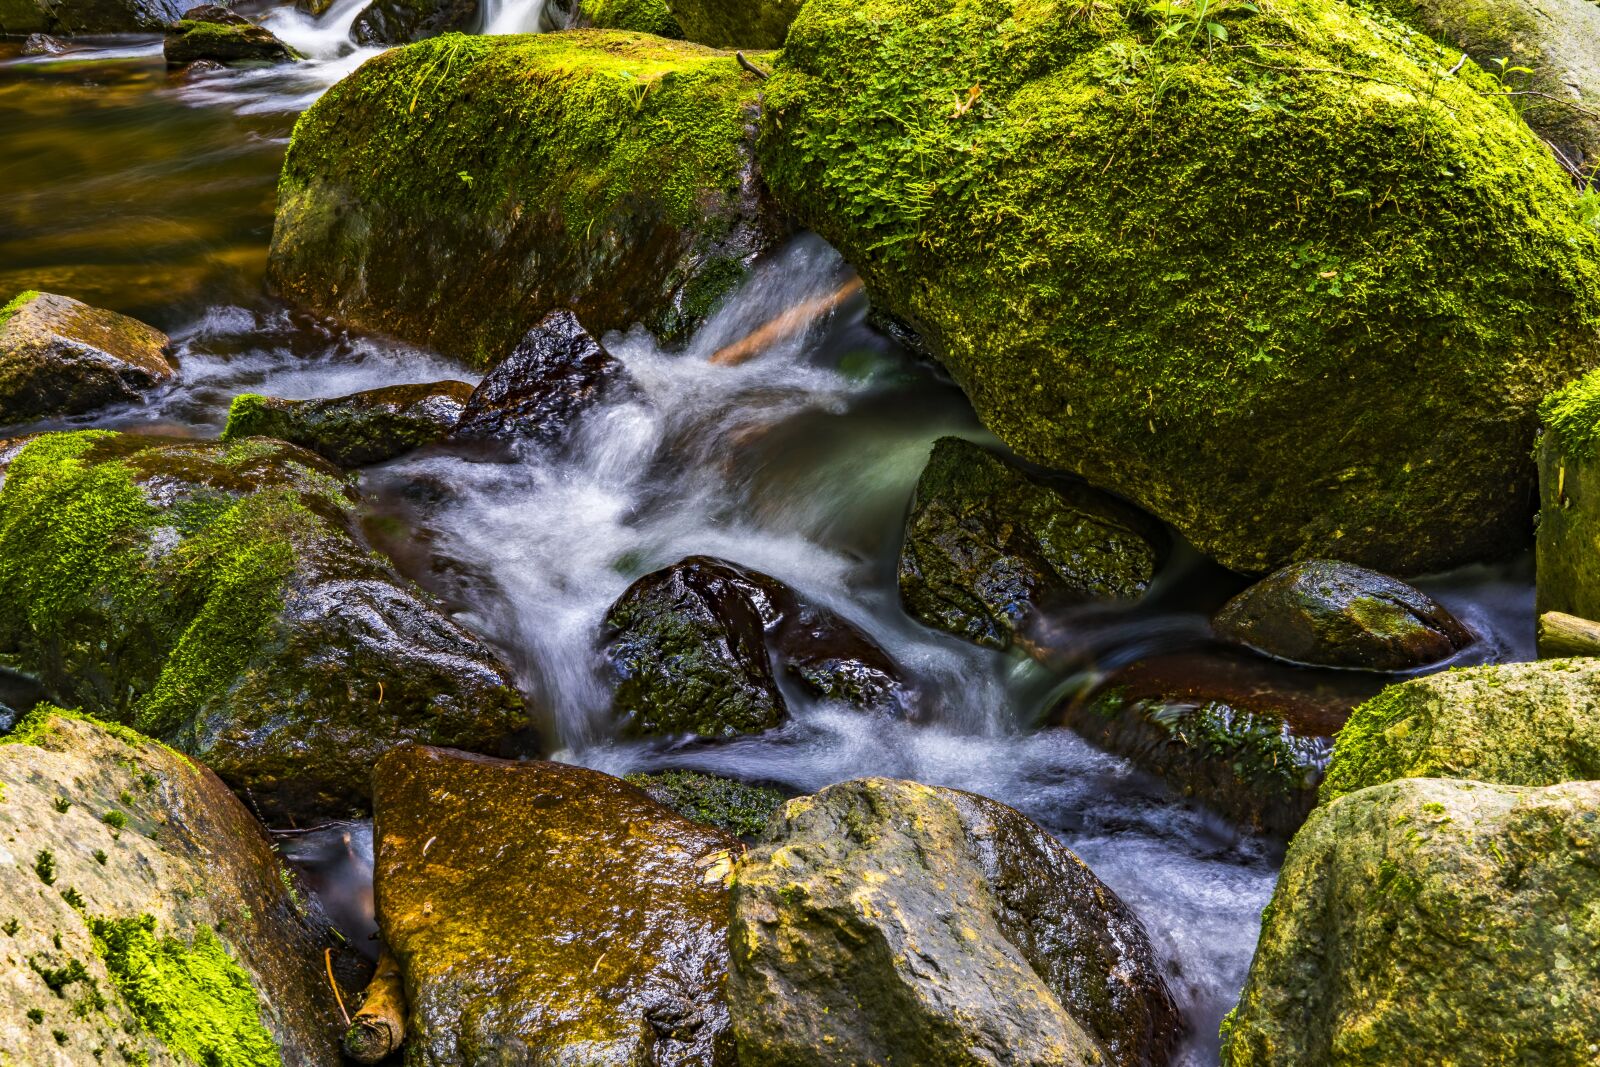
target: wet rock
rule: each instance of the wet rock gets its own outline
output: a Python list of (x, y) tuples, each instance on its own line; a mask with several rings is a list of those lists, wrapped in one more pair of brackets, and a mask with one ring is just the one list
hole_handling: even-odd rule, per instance
[(305, 1067), (335, 1064), (341, 1021), (323, 972), (325, 949), (339, 944), (275, 855), (256, 821), (215, 775), (175, 752), (121, 727), (106, 726), (43, 706), (0, 742), (0, 832), (5, 858), (0, 871), (0, 1059), (17, 1064), (144, 1063), (170, 1065), (208, 1063), (238, 1067), (277, 1064)]
[(351, 27), (351, 35), (358, 44), (373, 46), (405, 44), (450, 32), (477, 32), (483, 20), (479, 0), (375, 0), (356, 17)]
[(1268, 576), (1229, 601), (1215, 617), (1214, 628), (1219, 637), (1278, 659), (1309, 665), (1387, 671), (1413, 670), (1447, 659), (1472, 642), (1472, 636), (1445, 608), (1417, 589), (1377, 572), (1334, 560), (1313, 560), (1290, 565)]
[(1283, 868), (1239, 1005), (1223, 1025), (1225, 1067), (1334, 1063), (1359, 1067), (1393, 1064), (1397, 1048), (1417, 1063), (1522, 1063), (1566, 1067), (1591, 1064), (1600, 1041), (1600, 932), (1592, 918), (1600, 909), (1596, 828), (1600, 826), (1600, 782), (1575, 782), (1536, 789), (1451, 780), (1408, 779), (1355, 792), (1318, 810), (1294, 840)]
[(1400, 777), (1463, 778), (1509, 785), (1542, 786), (1575, 779), (1600, 779), (1600, 659), (1582, 658), (1492, 665), (1453, 670), (1391, 686), (1355, 710), (1338, 738), (1322, 792), (1324, 801)]
[(300, 60), (306, 58), (265, 28), (228, 9), (211, 3), (187, 10), (182, 19), (167, 27), (163, 43), (163, 51), (168, 68), (182, 68), (201, 60), (226, 64), (251, 63), (279, 63)]
[[(747, 263), (790, 231), (769, 212), (751, 162), (759, 81), (725, 52), (618, 31), (582, 30), (547, 35), (448, 37), (377, 57), (323, 95), (301, 120), (285, 161), (269, 265), (270, 280), (289, 300), (350, 324), (416, 342), (481, 367), (493, 366), (554, 308), (569, 308), (596, 335), (642, 322), (662, 337), (683, 337), (745, 275)], [(447, 80), (424, 75), (447, 64), (453, 73)]]
[(65, 45), (51, 36), (41, 33), (33, 33), (28, 36), (23, 44), (21, 54), (25, 56), (56, 55), (63, 53), (66, 49)]
[(772, 822), (764, 842), (739, 865), (734, 882), (729, 1003), (741, 1062), (788, 1066), (860, 1063), (1061, 1065), (1078, 1064), (1154, 1065), (1164, 1063), (1182, 1028), (1146, 933), (1132, 913), (1076, 856), (1026, 817), (982, 796), (888, 779), (851, 780), (789, 803)]
[(689, 40), (718, 47), (754, 49), (777, 49), (783, 46), (788, 30), (802, 6), (800, 0), (673, 0), (668, 0), (671, 13)]
[(1600, 372), (1592, 372), (1546, 398), (1540, 410), (1543, 429), (1537, 447), (1540, 507), (1536, 535), (1536, 612), (1541, 615), (1554, 611), (1587, 619), (1600, 619), (1600, 461), (1596, 461), (1596, 442), (1600, 440)]
[(626, 369), (583, 329), (574, 313), (564, 310), (551, 313), (527, 334), (472, 392), (455, 428), (454, 437), (464, 440), (529, 440), (548, 446), (566, 440), (578, 418), (596, 404), (630, 386)]
[(517, 1062), (732, 1067), (724, 989), (727, 966), (728, 892), (722, 880), (737, 839), (681, 818), (618, 779), (591, 770), (543, 762), (510, 762), (408, 745), (383, 758), (375, 772), (376, 886), (379, 924), (402, 969), (411, 1012), (406, 1062), (420, 1067)]
[(225, 441), (246, 437), (273, 437), (304, 447), (341, 466), (352, 467), (381, 462), (444, 439), (455, 426), (474, 388), (458, 380), (382, 387), (342, 397), (314, 400), (290, 400), (243, 393), (233, 400), (221, 439)]
[(1127, 759), (1248, 830), (1287, 840), (1314, 809), (1336, 736), (1355, 706), (1377, 688), (1362, 677), (1335, 672), (1306, 671), (1222, 650), (1179, 653), (1145, 659), (1113, 673), (1088, 696), (1069, 698), (1058, 710), (1059, 720), (1095, 745)]
[[(1572, 182), (1485, 74), (1469, 65), (1446, 79), (1457, 54), (1340, 0), (1286, 0), (1233, 7), (1221, 17), (1228, 47), (1158, 49), (1145, 7), (1083, 19), (1080, 7), (978, 2), (811, 0), (791, 28), (764, 92), (760, 164), (772, 196), (859, 270), (872, 300), (911, 324), (965, 390), (986, 426), (1025, 460), (1076, 474), (1169, 522), (1202, 553), (1235, 570), (1261, 573), (1300, 559), (1335, 557), (1402, 577), (1512, 552), (1526, 540), (1534, 469), (1530, 457), (1539, 398), (1600, 359), (1600, 236), (1572, 210)], [(950, 103), (925, 139), (884, 116), (921, 114), (935, 94)], [(1255, 98), (1259, 48), (1272, 51), (1276, 81)], [(1149, 106), (1177, 90), (1183, 107)]]
[(137, 320), (53, 294), (28, 290), (0, 309), (0, 422), (17, 423), (51, 416), (79, 414), (113, 403), (135, 401), (172, 378), (175, 372), (165, 353), (171, 344), (167, 336)]
[(0, 35), (19, 35), (39, 33), (60, 35), (158, 32), (179, 16), (182, 6), (181, 0), (7, 0), (0, 4)]
[(607, 612), (602, 648), (615, 680), (614, 709), (628, 732), (639, 735), (676, 734), (723, 737), (772, 729), (787, 718), (787, 706), (774, 674), (774, 659), (813, 695), (871, 708), (907, 711), (915, 700), (900, 680), (898, 668), (864, 633), (831, 611), (803, 603), (777, 579), (709, 557), (696, 556), (638, 579)]
[(909, 613), (926, 624), (986, 646), (1005, 649), (1021, 636), (1042, 609), (1089, 600), (1136, 598), (1146, 590), (1159, 564), (1158, 530), (1134, 510), (1081, 484), (1045, 482), (981, 447), (956, 437), (939, 438), (916, 488), (899, 563), (900, 594)]
[(745, 839), (752, 839), (764, 829), (771, 814), (784, 803), (786, 796), (776, 789), (747, 783), (713, 774), (684, 770), (671, 770), (663, 772), (629, 774), (625, 780), (641, 789), (658, 803), (693, 821), (719, 829)]
[(59, 701), (135, 727), (199, 758), (239, 790), (269, 820), (364, 809), (371, 767), (379, 755), (406, 738), (497, 752), (528, 723), (509, 671), (482, 641), (460, 628), (370, 550), (357, 529), (355, 494), (336, 469), (293, 445), (262, 439), (213, 443), (87, 431), (35, 437), (10, 460), (0, 492), (0, 598), (9, 608), (0, 622), (0, 654), (6, 665), (35, 676)]

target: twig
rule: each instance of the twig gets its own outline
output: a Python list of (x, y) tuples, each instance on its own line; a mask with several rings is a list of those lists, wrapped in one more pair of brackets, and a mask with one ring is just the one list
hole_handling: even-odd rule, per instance
[(329, 983), (334, 992), (337, 1003), (345, 1022), (346, 1027), (350, 1026), (351, 1019), (343, 1003), (339, 987), (334, 975), (331, 958), (331, 948), (325, 948), (325, 964)]
[(1467, 53), (1463, 52), (1461, 56), (1452, 68), (1448, 71), (1448, 76), (1453, 76), (1459, 73), (1463, 68), (1469, 57)]
[(738, 63), (742, 68), (751, 73), (761, 80), (765, 80), (770, 76), (769, 72), (762, 69), (746, 58), (743, 52), (736, 52), (736, 59)]

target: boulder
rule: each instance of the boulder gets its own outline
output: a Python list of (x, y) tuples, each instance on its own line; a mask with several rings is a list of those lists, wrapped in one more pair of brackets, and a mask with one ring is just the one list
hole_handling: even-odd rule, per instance
[(1075, 473), (1168, 521), (1204, 554), (1236, 570), (1259, 573), (1298, 559), (1333, 556), (1401, 576), (1501, 554), (1526, 541), (1536, 404), (1549, 389), (1600, 361), (1600, 233), (1581, 222), (1571, 182), (1487, 76), (1470, 65), (1450, 76), (1457, 54), (1338, 0), (1286, 0), (1216, 9), (1216, 31), (1179, 30), (1192, 4), (1117, 9), (939, 0), (810, 0), (793, 23), (765, 94), (759, 158), (774, 199), (836, 247), (861, 274), (874, 302), (911, 324), (966, 391), (986, 426), (1025, 460)]
[(625, 368), (585, 331), (572, 311), (554, 311), (526, 334), (506, 358), (487, 375), (469, 397), (455, 427), (454, 436), (461, 440), (531, 441), (549, 447), (566, 441), (580, 415), (601, 401), (632, 387)]
[(579, 0), (573, 26), (633, 31), (670, 39), (684, 39), (686, 35), (670, 9), (667, 0)]
[(324, 972), (324, 949), (341, 951), (327, 922), (306, 898), (242, 803), (211, 773), (176, 752), (121, 728), (41, 705), (0, 746), (0, 908), (5, 936), (0, 938), (0, 1061), (17, 1064), (92, 1065), (97, 1063), (214, 1064), (220, 1067), (330, 1067), (338, 1062), (339, 1014)]
[(667, 0), (672, 16), (681, 27), (686, 38), (703, 44), (726, 48), (775, 49), (783, 47), (788, 30), (802, 6), (801, 0)]
[(1472, 634), (1444, 608), (1420, 590), (1374, 571), (1333, 560), (1310, 560), (1280, 569), (1231, 599), (1214, 618), (1214, 629), (1220, 638), (1278, 659), (1308, 665), (1386, 671), (1414, 670), (1447, 659), (1472, 642)]
[(46, 34), (40, 33), (31, 33), (23, 43), (21, 54), (25, 56), (56, 55), (63, 53), (67, 48), (62, 42)]
[(1576, 779), (1600, 779), (1600, 659), (1583, 658), (1493, 665), (1453, 670), (1391, 686), (1356, 709), (1339, 735), (1322, 789), (1323, 801), (1402, 777), (1461, 778), (1510, 785), (1541, 786)]
[[(282, 174), (269, 267), (269, 279), (289, 300), (360, 328), (385, 332), (485, 367), (497, 362), (552, 309), (568, 307), (596, 334), (642, 322), (665, 337), (682, 336), (742, 278), (751, 259), (787, 231), (769, 213), (751, 162), (759, 82), (728, 53), (633, 33), (585, 30), (532, 36), (442, 37), (376, 57), (324, 94), (298, 123)], [(426, 73), (449, 68), (449, 79)]]
[(1592, 1065), (1600, 1035), (1600, 891), (1594, 870), (1600, 862), (1600, 782), (1575, 782), (1541, 788), (1506, 787), (1468, 781), (1405, 779), (1353, 793), (1319, 809), (1295, 838), (1286, 858), (1239, 1005), (1223, 1024), (1223, 1067), (1331, 1064), (1362, 1067), (1394, 1064), (1398, 1049), (1409, 1062), (1464, 1065), (1539, 1064), (1543, 1067)]
[(135, 401), (172, 379), (176, 371), (165, 355), (171, 345), (167, 335), (134, 319), (53, 294), (28, 290), (0, 309), (0, 423), (15, 423), (53, 416), (80, 414), (114, 403)]
[(1600, 440), (1600, 372), (1591, 372), (1548, 397), (1540, 408), (1543, 431), (1538, 438), (1539, 497), (1540, 507), (1536, 532), (1536, 612), (1541, 615), (1554, 611), (1592, 620), (1600, 619), (1600, 461), (1596, 461), (1596, 442)]
[(405, 1061), (415, 1067), (504, 1063), (733, 1066), (726, 1000), (728, 893), (724, 880), (737, 839), (668, 812), (631, 785), (596, 771), (545, 762), (513, 762), (407, 745), (384, 757), (375, 771), (376, 860), (375, 885), (379, 925), (402, 970), (411, 1014)]
[(178, 18), (186, 0), (48, 0), (0, 0), (0, 35), (20, 35), (38, 33), (65, 35), (146, 32), (160, 32), (169, 23)]
[(814, 697), (909, 714), (915, 699), (901, 681), (898, 668), (867, 635), (833, 612), (801, 602), (790, 589), (769, 576), (709, 557), (695, 556), (637, 579), (607, 612), (602, 647), (615, 684), (613, 707), (626, 732), (637, 735), (693, 734), (705, 737), (725, 737), (771, 729), (787, 718), (787, 703), (777, 684), (773, 660)]
[(12, 452), (0, 499), (0, 648), (5, 665), (36, 677), (57, 700), (132, 726), (199, 758), (248, 797), (265, 818), (344, 814), (365, 808), (372, 763), (398, 741), (415, 739), (497, 751), (527, 727), (527, 715), (508, 669), (482, 641), (459, 627), (368, 548), (357, 527), (357, 496), (334, 467), (293, 445), (262, 439), (217, 443), (85, 431), (38, 436)]
[(182, 68), (197, 62), (212, 62), (226, 64), (249, 63), (279, 63), (300, 60), (306, 58), (264, 27), (223, 7), (209, 3), (186, 11), (183, 18), (167, 27), (163, 43), (163, 53), (169, 69)]
[(765, 827), (772, 813), (785, 802), (785, 795), (776, 789), (708, 773), (685, 770), (671, 770), (662, 772), (628, 774), (625, 780), (643, 791), (658, 803), (693, 821), (719, 829), (747, 840), (756, 837)]
[(449, 32), (476, 32), (483, 20), (479, 0), (375, 0), (358, 14), (351, 27), (351, 35), (358, 44), (375, 46), (403, 44), (437, 36)]
[(916, 487), (899, 560), (898, 575), (901, 598), (908, 612), (920, 621), (985, 646), (1003, 649), (1024, 638), (1041, 611), (1091, 600), (1133, 600), (1146, 591), (1160, 563), (1159, 530), (1135, 510), (1082, 484), (1036, 477), (982, 447), (957, 437), (939, 438)]
[(1466, 51), (1482, 68), (1501, 79), (1505, 90), (1526, 94), (1516, 98), (1516, 109), (1530, 126), (1543, 137), (1574, 174), (1592, 175), (1600, 164), (1600, 14), (1600, 5), (1591, 0), (1366, 0), (1373, 8), (1386, 12), (1442, 42)]
[(741, 1063), (788, 1067), (850, 1063), (1058, 1065), (1071, 1064), (1155, 1065), (1163, 1063), (1183, 1028), (1146, 933), (1128, 908), (1069, 850), (1017, 811), (974, 794), (872, 777), (846, 782), (788, 803), (734, 873), (729, 1004)]
[(354, 467), (381, 462), (444, 439), (453, 430), (474, 388), (458, 380), (432, 383), (388, 386), (330, 399), (290, 400), (243, 393), (233, 399), (221, 438), (226, 441), (247, 437), (272, 437), (304, 447), (341, 466)]
[(1097, 746), (1123, 757), (1249, 831), (1287, 840), (1314, 809), (1336, 736), (1354, 707), (1375, 689), (1360, 677), (1334, 672), (1306, 672), (1220, 649), (1152, 656), (1109, 674), (1092, 692), (1067, 698), (1057, 711), (1058, 720)]

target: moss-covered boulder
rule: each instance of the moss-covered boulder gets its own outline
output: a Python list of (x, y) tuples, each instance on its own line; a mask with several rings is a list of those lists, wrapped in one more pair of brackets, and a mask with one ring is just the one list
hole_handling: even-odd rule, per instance
[(627, 783), (596, 771), (544, 762), (512, 762), (408, 745), (383, 758), (375, 773), (377, 915), (385, 939), (401, 965), (410, 1012), (406, 1062), (417, 1067), (509, 1063), (652, 1065), (663, 1067), (733, 1067), (726, 1000), (728, 893), (724, 880), (737, 839), (673, 814)]
[(1223, 1025), (1225, 1067), (1334, 1064), (1363, 1067), (1409, 1062), (1460, 1065), (1523, 1064), (1569, 1067), (1592, 1064), (1600, 1041), (1600, 833), (1600, 782), (1576, 782), (1536, 789), (1447, 780), (1408, 779), (1356, 792), (1318, 810), (1295, 839), (1286, 858), (1239, 1005)]
[(528, 724), (509, 671), (483, 642), (459, 627), (369, 549), (356, 528), (356, 496), (333, 466), (291, 445), (259, 438), (223, 444), (87, 431), (39, 436), (12, 452), (0, 498), (0, 656), (7, 665), (37, 678), (60, 701), (133, 726), (201, 759), (272, 818), (364, 809), (371, 766), (380, 754), (406, 738), (495, 751)]
[(787, 702), (777, 683), (776, 670), (783, 670), (815, 698), (912, 715), (916, 697), (902, 681), (898, 667), (866, 634), (832, 611), (804, 603), (787, 586), (767, 575), (710, 557), (694, 556), (639, 578), (607, 612), (601, 646), (614, 683), (614, 710), (625, 731), (638, 735), (693, 734), (707, 738), (760, 732), (780, 725), (788, 716)]
[(641, 789), (657, 802), (693, 821), (715, 827), (744, 839), (754, 838), (764, 829), (772, 813), (785, 802), (785, 794), (771, 787), (752, 784), (714, 774), (685, 770), (670, 770), (661, 772), (628, 774), (625, 780)]
[(1027, 634), (1041, 611), (1091, 600), (1133, 600), (1144, 592), (1155, 575), (1163, 550), (1159, 528), (1135, 510), (1080, 483), (1040, 478), (982, 447), (957, 437), (939, 438), (916, 487), (898, 565), (900, 595), (908, 613), (926, 624), (990, 647), (1005, 649)]
[(1391, 686), (1355, 710), (1338, 738), (1321, 794), (1325, 800), (1401, 777), (1462, 778), (1511, 785), (1541, 786), (1572, 780), (1600, 779), (1600, 659), (1582, 658), (1484, 666), (1453, 670)]
[(1074, 1065), (1154, 1066), (1164, 1063), (1182, 1028), (1147, 935), (1133, 914), (1072, 852), (1015, 810), (978, 795), (873, 777), (846, 782), (789, 802), (735, 872), (731, 940), (730, 1006), (741, 1063), (786, 1067), (905, 1063), (971, 1067), (1000, 1063), (1031, 1067)]
[(651, 34), (663, 38), (681, 40), (686, 36), (664, 0), (548, 0), (541, 13), (542, 22), (549, 31), (581, 28), (612, 29)]
[(142, 1063), (164, 1067), (325, 1067), (337, 1063), (338, 1010), (324, 974), (324, 948), (339, 948), (325, 919), (309, 905), (250, 814), (217, 777), (184, 756), (126, 730), (42, 706), (0, 742), (0, 1047), (0, 1061), (16, 1065)]
[(1600, 466), (1596, 446), (1600, 441), (1600, 370), (1586, 375), (1548, 397), (1539, 408), (1543, 428), (1537, 449), (1540, 506), (1536, 536), (1536, 611), (1540, 616), (1552, 611), (1600, 621)]
[(51, 416), (81, 414), (113, 403), (134, 401), (171, 380), (175, 372), (166, 355), (171, 343), (165, 334), (137, 320), (54, 294), (27, 290), (0, 308), (0, 423), (18, 423)]
[(1450, 612), (1420, 590), (1380, 573), (1334, 560), (1312, 560), (1286, 566), (1232, 598), (1212, 620), (1217, 636), (1277, 659), (1308, 665), (1386, 671), (1413, 670), (1447, 659), (1472, 642), (1472, 635)]
[(803, 4), (803, 0), (666, 0), (672, 15), (689, 40), (724, 48), (782, 48), (788, 30)]
[(398, 45), (430, 38), (448, 32), (475, 32), (484, 20), (479, 0), (375, 0), (358, 14), (351, 27), (351, 35), (357, 43), (367, 45)]
[(474, 387), (458, 380), (430, 383), (381, 387), (342, 397), (313, 400), (289, 400), (253, 394), (241, 394), (233, 400), (221, 439), (227, 441), (248, 437), (272, 437), (306, 448), (341, 466), (352, 467), (381, 462), (444, 439), (454, 429)]
[(64, 35), (145, 32), (160, 32), (169, 23), (177, 18), (190, 0), (0, 0), (0, 35), (17, 35), (44, 33)]
[(490, 367), (552, 309), (568, 306), (596, 334), (640, 322), (665, 335), (679, 335), (708, 313), (776, 234), (751, 163), (758, 82), (727, 53), (634, 33), (588, 30), (519, 37), (443, 37), (377, 57), (326, 93), (298, 122), (282, 175), (269, 270), (276, 287), (298, 304)]
[(1363, 0), (1375, 9), (1388, 13), (1442, 42), (1466, 51), (1481, 67), (1502, 80), (1504, 90), (1515, 94), (1515, 108), (1573, 170), (1589, 176), (1600, 163), (1600, 29), (1600, 5), (1591, 0)]
[(1014, 0), (812, 0), (804, 6), (767, 83), (760, 157), (775, 198), (837, 247), (861, 273), (875, 302), (913, 325), (965, 389), (986, 425), (1025, 459), (1074, 472), (1170, 521), (1204, 553), (1240, 571), (1261, 571), (1301, 558), (1334, 556), (1400, 576), (1505, 551), (1527, 537), (1536, 403), (1548, 389), (1600, 361), (1600, 235), (1581, 222), (1572, 184), (1488, 77), (1470, 65), (1450, 75), (1458, 54), (1337, 0), (1212, 4), (1206, 29), (1188, 2), (1127, 8)]
[(167, 27), (163, 42), (163, 52), (168, 68), (181, 68), (191, 63), (207, 61), (224, 64), (288, 62), (306, 58), (267, 29), (226, 7), (215, 4), (203, 4), (185, 11), (182, 19)]

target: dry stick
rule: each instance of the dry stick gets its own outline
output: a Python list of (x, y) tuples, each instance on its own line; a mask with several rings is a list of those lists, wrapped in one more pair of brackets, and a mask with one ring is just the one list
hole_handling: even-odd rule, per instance
[(1560, 658), (1578, 656), (1594, 657), (1600, 654), (1600, 623), (1559, 612), (1547, 612), (1539, 617), (1537, 627), (1538, 653), (1543, 658)]
[(341, 992), (337, 981), (335, 977), (331, 957), (332, 948), (325, 948), (325, 963), (327, 975), (330, 986), (335, 994), (336, 1001), (347, 1028), (351, 1023), (351, 1019), (344, 1005)]
[(711, 356), (709, 362), (715, 365), (735, 366), (744, 363), (773, 345), (797, 333), (816, 319), (824, 316), (861, 291), (862, 283), (859, 278), (852, 278), (831, 295), (810, 299), (783, 312), (741, 340), (723, 347)]
[(398, 1050), (403, 1042), (406, 1022), (406, 1003), (399, 966), (393, 954), (385, 946), (366, 991), (363, 1005), (344, 1036), (343, 1047), (346, 1055), (360, 1063), (376, 1063)]
[(761, 80), (765, 80), (770, 76), (768, 71), (762, 69), (745, 57), (744, 52), (740, 51), (736, 53), (736, 59), (738, 63), (742, 68), (756, 76)]

